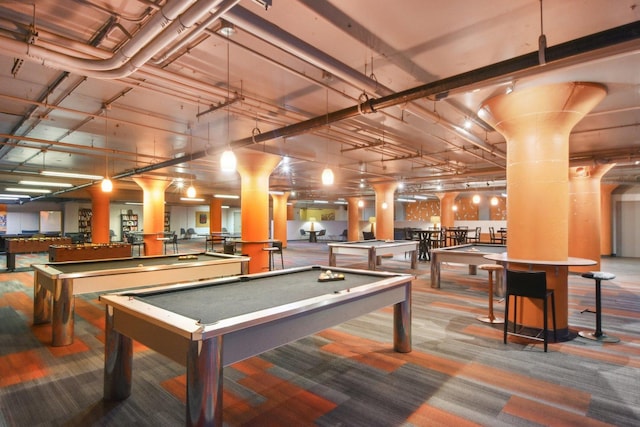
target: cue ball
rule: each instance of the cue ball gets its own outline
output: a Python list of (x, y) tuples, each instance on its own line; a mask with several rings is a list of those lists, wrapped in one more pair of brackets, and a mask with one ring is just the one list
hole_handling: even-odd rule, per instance
[(143, 264), (138, 264), (138, 267), (143, 267)]

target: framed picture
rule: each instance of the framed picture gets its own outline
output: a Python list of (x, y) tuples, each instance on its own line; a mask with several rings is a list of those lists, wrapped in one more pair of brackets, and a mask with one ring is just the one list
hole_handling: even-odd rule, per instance
[(209, 226), (209, 212), (205, 211), (196, 211), (195, 216), (196, 214), (196, 227), (205, 227)]

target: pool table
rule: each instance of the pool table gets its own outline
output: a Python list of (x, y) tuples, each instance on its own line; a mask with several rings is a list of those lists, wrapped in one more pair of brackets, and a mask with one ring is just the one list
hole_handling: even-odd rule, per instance
[(332, 273), (344, 275), (342, 280), (320, 282), (320, 275), (330, 267), (310, 266), (192, 283), (185, 283), (118, 293), (101, 295), (100, 300), (106, 304), (104, 387), (104, 400), (121, 400), (130, 396), (132, 383), (133, 339), (186, 366), (186, 425), (222, 425), (223, 367), (390, 305), (394, 305), (394, 351), (411, 352), (411, 288), (413, 275), (338, 268), (331, 268)]
[(248, 257), (213, 253), (199, 253), (178, 255), (134, 257), (102, 260), (36, 264), (32, 265), (34, 272), (34, 308), (33, 312), (34, 324), (52, 322), (52, 345), (57, 347), (72, 344), (74, 333), (74, 295), (172, 283), (183, 282), (243, 274), (248, 272)]
[[(441, 263), (446, 262), (465, 264), (469, 264), (469, 274), (474, 276), (477, 272), (477, 266), (488, 262), (484, 255), (504, 253), (507, 250), (505, 245), (489, 244), (473, 243), (434, 249), (431, 252), (431, 264), (430, 268), (431, 288), (440, 288), (440, 279)], [(495, 295), (500, 297), (504, 296), (505, 291), (501, 274), (497, 274), (494, 289)]]
[(408, 253), (410, 254), (411, 269), (415, 269), (417, 265), (417, 252), (419, 242), (410, 240), (365, 240), (361, 241), (329, 243), (329, 266), (336, 266), (336, 254), (343, 254), (367, 256), (369, 270), (376, 270), (376, 266), (381, 264), (381, 256), (386, 255), (402, 255)]

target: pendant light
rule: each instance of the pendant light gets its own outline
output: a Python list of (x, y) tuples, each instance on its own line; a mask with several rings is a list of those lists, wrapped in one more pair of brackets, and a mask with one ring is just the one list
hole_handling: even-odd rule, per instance
[[(101, 183), (101, 188), (102, 192), (108, 193), (112, 192), (113, 188), (113, 182), (109, 179), (108, 168), (108, 153), (105, 156), (105, 176)], [(108, 131), (107, 108), (108, 106), (104, 105), (105, 117), (105, 150), (107, 147)]]
[[(321, 176), (322, 184), (326, 186), (333, 185), (334, 181), (334, 174), (332, 170), (327, 165), (324, 169)], [(326, 155), (328, 160), (329, 155), (328, 144), (328, 140), (330, 133), (331, 127), (330, 129), (328, 118), (329, 111), (328, 102), (328, 90), (327, 88), (326, 97), (326, 105), (327, 117), (328, 135), (326, 143)]]
[(195, 187), (191, 184), (188, 188), (186, 193), (188, 198), (195, 198), (196, 196), (196, 191)]
[[(236, 171), (237, 163), (237, 159), (230, 147), (222, 153), (220, 160), (220, 167), (222, 172), (226, 172), (228, 173)], [(227, 106), (227, 141), (229, 144), (230, 134), (230, 70), (229, 39), (229, 34), (227, 34), (227, 100), (226, 98)]]
[(328, 167), (327, 167), (323, 170), (321, 178), (323, 185), (333, 185), (334, 181), (334, 175), (332, 170)]

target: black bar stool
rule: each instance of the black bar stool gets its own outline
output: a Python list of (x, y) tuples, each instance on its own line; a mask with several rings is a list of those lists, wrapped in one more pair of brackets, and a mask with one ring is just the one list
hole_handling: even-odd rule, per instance
[[(596, 331), (580, 331), (578, 336), (585, 338), (602, 342), (611, 343), (620, 342), (619, 338), (607, 335), (602, 332), (601, 317), (601, 281), (614, 279), (616, 276), (611, 273), (603, 272), (597, 271), (599, 272), (590, 272), (582, 274), (582, 277), (586, 278), (595, 279), (596, 295), (595, 294), (596, 302), (596, 308), (595, 312), (596, 316)], [(582, 310), (586, 312), (590, 310)]]
[[(552, 317), (554, 333), (554, 340), (557, 341), (555, 309), (555, 298), (553, 290), (548, 290), (546, 286), (546, 272), (542, 271), (527, 271), (511, 270), (507, 269), (507, 277), (505, 303), (505, 316), (503, 340), (505, 345), (507, 342), (510, 297), (514, 296), (514, 312), (513, 331), (512, 335), (538, 340), (543, 340), (544, 344), (544, 352), (547, 352), (548, 332), (548, 307), (547, 300), (551, 296), (552, 312)], [(516, 333), (517, 319), (517, 301), (518, 297), (525, 297), (543, 300), (543, 338)]]

